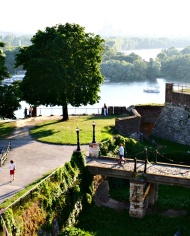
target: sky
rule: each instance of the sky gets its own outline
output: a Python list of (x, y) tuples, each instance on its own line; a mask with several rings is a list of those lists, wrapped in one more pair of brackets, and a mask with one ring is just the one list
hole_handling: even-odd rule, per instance
[(0, 2), (0, 32), (10, 32), (26, 34), (34, 34), (39, 30), (45, 30), (46, 27), (54, 26), (58, 24), (75, 23), (85, 27), (85, 31), (109, 37), (122, 35), (123, 36), (164, 37), (173, 37), (177, 38), (190, 37), (190, 17), (188, 0), (8, 0)]

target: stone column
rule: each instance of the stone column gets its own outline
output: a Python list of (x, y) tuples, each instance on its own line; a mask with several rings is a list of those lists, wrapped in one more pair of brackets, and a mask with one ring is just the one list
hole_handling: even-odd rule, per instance
[(165, 103), (172, 103), (173, 101), (173, 83), (166, 83), (165, 94)]
[(155, 184), (152, 183), (150, 187), (150, 189), (148, 195), (148, 204), (152, 206), (156, 204), (158, 197), (158, 186), (159, 185)]
[(99, 158), (99, 143), (89, 143), (89, 157), (98, 158)]
[(146, 213), (146, 211), (148, 207), (148, 198), (144, 198), (144, 193), (146, 189), (146, 181), (145, 179), (135, 178), (134, 179), (130, 179), (130, 199), (129, 197), (130, 203), (129, 214), (131, 217), (142, 218)]

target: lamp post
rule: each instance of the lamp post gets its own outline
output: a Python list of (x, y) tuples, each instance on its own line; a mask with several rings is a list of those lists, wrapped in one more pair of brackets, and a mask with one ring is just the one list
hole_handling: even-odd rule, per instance
[(93, 138), (92, 143), (96, 143), (95, 138), (95, 124), (94, 120), (92, 124), (93, 128)]
[(79, 128), (77, 126), (76, 130), (77, 136), (77, 151), (80, 151), (80, 147), (79, 136)]

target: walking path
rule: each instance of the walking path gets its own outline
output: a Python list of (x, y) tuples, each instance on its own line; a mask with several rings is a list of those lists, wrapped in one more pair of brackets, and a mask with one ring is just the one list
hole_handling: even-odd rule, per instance
[[(4, 162), (6, 163), (1, 167), (0, 178), (0, 205), (8, 198), (9, 198), (22, 189), (26, 186), (38, 179), (48, 172), (53, 170), (60, 166), (64, 165), (65, 162), (69, 161), (74, 150), (76, 150), (76, 146), (68, 145), (56, 145), (43, 143), (33, 140), (29, 133), (30, 128), (34, 126), (37, 122), (41, 122), (42, 120), (59, 119), (61, 118), (54, 116), (52, 117), (38, 117), (21, 120), (16, 120), (16, 127), (17, 127), (12, 135), (6, 139), (0, 141), (0, 147), (7, 147), (10, 140), (11, 142), (11, 150), (8, 155), (8, 159)], [(16, 169), (15, 180), (10, 183), (10, 179), (9, 168), (10, 160), (14, 160), (16, 165)], [(88, 154), (88, 145), (81, 146), (81, 150)]]

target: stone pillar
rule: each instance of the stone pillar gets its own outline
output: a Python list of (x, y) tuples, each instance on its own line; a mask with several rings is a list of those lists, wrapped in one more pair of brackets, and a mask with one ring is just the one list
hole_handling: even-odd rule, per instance
[(156, 204), (158, 197), (158, 186), (159, 185), (155, 184), (152, 183), (150, 187), (150, 189), (148, 195), (148, 204), (152, 206)]
[(99, 158), (99, 143), (89, 143), (89, 157), (98, 158)]
[(172, 97), (173, 99), (173, 83), (166, 83), (165, 94), (165, 103), (172, 103), (173, 101)]
[(145, 179), (133, 178), (135, 179), (130, 179), (130, 199), (129, 197), (130, 203), (129, 214), (131, 217), (142, 218), (146, 213), (146, 211), (148, 207), (148, 198), (144, 198), (144, 192), (146, 189), (146, 181)]

